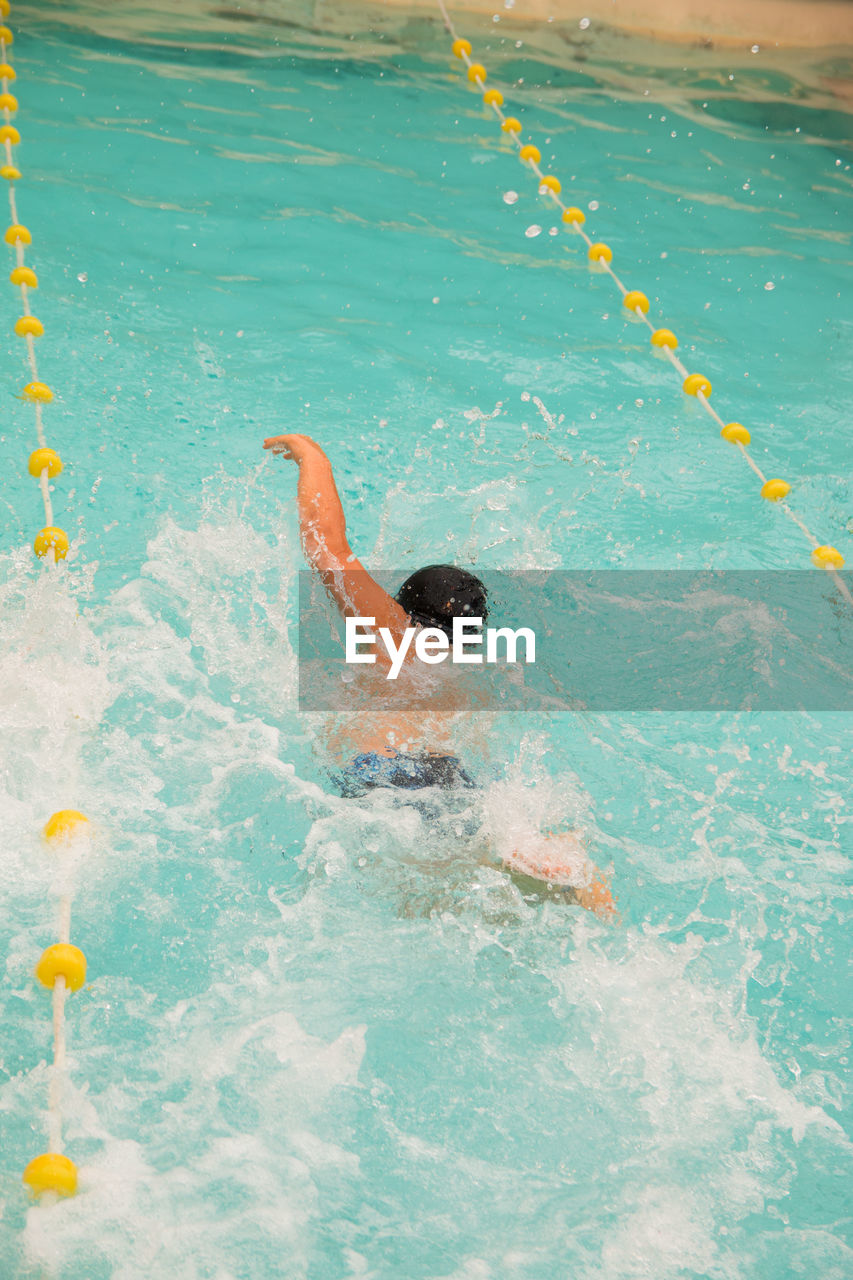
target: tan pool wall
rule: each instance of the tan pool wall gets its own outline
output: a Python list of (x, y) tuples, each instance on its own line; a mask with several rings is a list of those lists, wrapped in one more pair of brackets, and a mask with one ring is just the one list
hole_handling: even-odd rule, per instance
[[(509, 11), (504, 6), (504, 0), (461, 0), (447, 5), (452, 19), (483, 15), (490, 19), (497, 13), (503, 22), (547, 23), (549, 18), (562, 24), (588, 18), (591, 24), (671, 42), (749, 45), (756, 43), (779, 47), (817, 48), (838, 45), (853, 45), (853, 3), (849, 0), (657, 0), (516, 0)], [(414, 14), (435, 15), (438, 6), (430, 0), (383, 0), (386, 7)], [(352, 10), (354, 21), (361, 6), (358, 0), (343, 0)], [(339, 8), (342, 0), (333, 0)]]

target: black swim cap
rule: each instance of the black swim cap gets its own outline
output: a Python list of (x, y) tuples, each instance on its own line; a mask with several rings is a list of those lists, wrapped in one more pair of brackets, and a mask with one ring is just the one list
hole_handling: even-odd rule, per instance
[(431, 565), (415, 572), (402, 585), (395, 598), (415, 623), (440, 629), (452, 639), (453, 617), (466, 617), (481, 618), (485, 624), (488, 611), (486, 590), (481, 581), (472, 574), (453, 565)]

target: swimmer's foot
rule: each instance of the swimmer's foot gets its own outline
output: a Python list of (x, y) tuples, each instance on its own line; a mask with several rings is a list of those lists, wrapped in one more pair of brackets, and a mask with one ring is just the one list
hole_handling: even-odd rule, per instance
[(607, 877), (588, 859), (579, 838), (573, 833), (559, 833), (536, 837), (522, 850), (516, 850), (504, 860), (512, 869), (552, 885), (568, 888), (580, 905), (608, 922), (614, 922), (618, 919), (616, 907)]
[(609, 923), (618, 923), (619, 919), (615, 900), (610, 888), (609, 882), (606, 876), (596, 868), (588, 884), (582, 887), (573, 887), (573, 892), (579, 904), (586, 909), (591, 911), (603, 920)]

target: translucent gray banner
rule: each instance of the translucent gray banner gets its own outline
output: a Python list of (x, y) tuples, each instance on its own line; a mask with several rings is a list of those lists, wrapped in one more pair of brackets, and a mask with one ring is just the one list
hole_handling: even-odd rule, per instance
[[(346, 662), (343, 619), (314, 574), (300, 573), (299, 696), (301, 709), (348, 711), (369, 715), (373, 706), (440, 711), (446, 706), (520, 708), (532, 712), (563, 708), (596, 712), (707, 711), (853, 711), (853, 612), (826, 571), (603, 571), (479, 572), (488, 593), (490, 628), (530, 629), (535, 635), (535, 663), (526, 663), (521, 642), (515, 663), (456, 666), (449, 660), (427, 667), (415, 658), (405, 661), (397, 680), (388, 679), (388, 662), (357, 665)], [(371, 576), (393, 595), (412, 570), (376, 572)], [(845, 584), (853, 592), (853, 573), (844, 573)], [(372, 651), (384, 655), (381, 640)]]

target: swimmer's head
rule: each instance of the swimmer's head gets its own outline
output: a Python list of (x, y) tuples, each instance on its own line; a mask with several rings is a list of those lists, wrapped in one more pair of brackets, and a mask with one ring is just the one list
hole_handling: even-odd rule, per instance
[(415, 572), (402, 585), (395, 598), (415, 623), (425, 626), (437, 628), (452, 638), (453, 618), (458, 617), (479, 618), (486, 622), (488, 610), (486, 590), (481, 581), (471, 573), (451, 565), (431, 565)]

